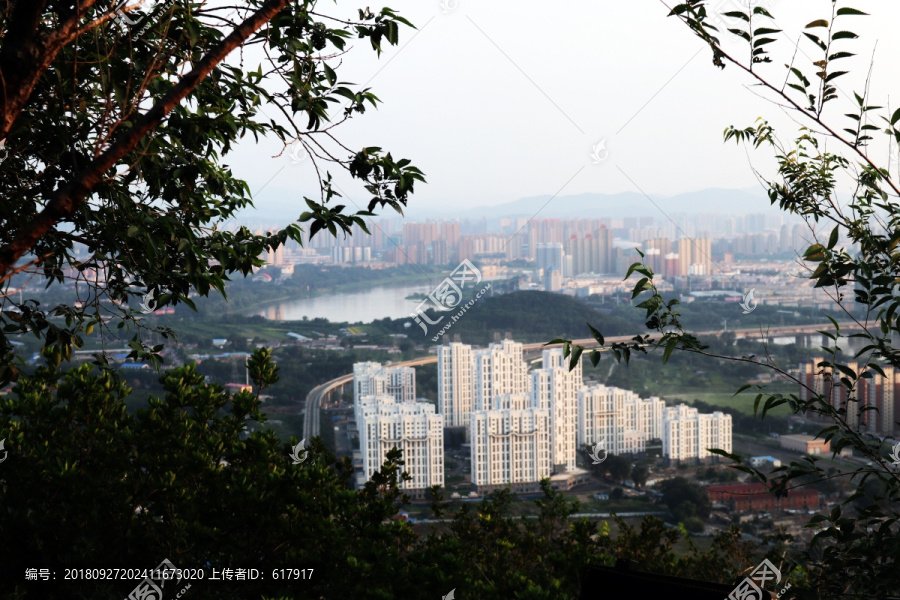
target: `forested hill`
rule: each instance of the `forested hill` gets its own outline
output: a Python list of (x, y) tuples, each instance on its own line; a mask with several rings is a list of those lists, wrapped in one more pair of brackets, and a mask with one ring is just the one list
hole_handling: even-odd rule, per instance
[[(462, 342), (481, 345), (493, 341), (495, 332), (502, 336), (508, 332), (518, 341), (547, 341), (556, 337), (584, 338), (590, 336), (588, 322), (606, 335), (621, 335), (639, 332), (641, 324), (638, 319), (628, 321), (594, 309), (575, 299), (561, 294), (538, 291), (519, 291), (511, 293), (482, 298), (461, 317), (446, 333), (451, 341), (458, 334)], [(405, 331), (415, 340), (418, 331), (411, 328)], [(429, 332), (429, 338), (436, 333), (440, 326), (432, 326)], [(452, 315), (457, 313), (450, 312), (442, 314)]]

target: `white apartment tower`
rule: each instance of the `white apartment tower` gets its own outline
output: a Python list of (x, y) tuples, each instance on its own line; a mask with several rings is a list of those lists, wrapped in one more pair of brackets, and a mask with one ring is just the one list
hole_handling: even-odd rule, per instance
[(389, 367), (373, 362), (362, 362), (354, 364), (353, 370), (354, 376), (353, 384), (355, 412), (358, 424), (360, 421), (359, 409), (361, 404), (360, 399), (365, 396), (391, 396), (398, 402), (414, 402), (416, 398), (415, 369), (411, 367)]
[(576, 469), (577, 394), (583, 386), (582, 366), (580, 360), (573, 371), (569, 371), (561, 348), (543, 350), (542, 368), (532, 371), (532, 387), (535, 407), (550, 410), (552, 461), (554, 471), (559, 473)]
[(363, 470), (367, 481), (381, 467), (388, 452), (395, 447), (403, 451), (404, 471), (409, 473), (412, 479), (400, 484), (402, 490), (424, 490), (433, 485), (444, 486), (443, 417), (435, 413), (433, 404), (421, 402), (397, 402), (393, 396), (384, 395), (361, 398), (360, 446), (363, 457)]
[(550, 417), (549, 409), (534, 408), (532, 395), (525, 393), (494, 395), (487, 404), (472, 412), (471, 419), (471, 466), (472, 482), (482, 491), (508, 486), (515, 490), (528, 489), (543, 478), (551, 476)]
[(643, 399), (633, 392), (619, 388), (595, 385), (579, 391), (577, 395), (577, 445), (592, 445), (603, 440), (603, 448), (614, 454), (640, 453), (645, 451), (647, 441), (662, 438), (663, 412), (666, 404), (662, 399), (655, 397)]
[(444, 417), (446, 427), (468, 426), (475, 401), (475, 364), (473, 351), (471, 346), (459, 343), (439, 346), (437, 352), (438, 406), (440, 412)]
[(702, 459), (712, 456), (708, 451), (709, 448), (718, 448), (728, 452), (732, 452), (732, 419), (730, 415), (717, 411), (711, 414), (699, 414), (697, 409), (681, 404), (676, 407), (667, 407), (663, 413), (663, 455), (673, 460)]
[(475, 403), (476, 409), (480, 410), (489, 405), (492, 397), (503, 394), (525, 394), (530, 393), (531, 381), (527, 373), (527, 366), (524, 361), (522, 344), (509, 340), (505, 340), (501, 343), (492, 343), (488, 349), (474, 351), (475, 371)]

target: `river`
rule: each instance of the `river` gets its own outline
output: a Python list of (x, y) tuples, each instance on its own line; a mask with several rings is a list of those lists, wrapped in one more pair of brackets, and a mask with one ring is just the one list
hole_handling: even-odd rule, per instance
[(331, 294), (309, 298), (281, 301), (250, 311), (249, 315), (260, 315), (270, 320), (283, 321), (300, 321), (305, 315), (308, 319), (323, 318), (333, 322), (366, 323), (388, 317), (393, 319), (408, 318), (422, 300), (407, 300), (406, 297), (414, 293), (427, 294), (434, 286), (425, 285), (388, 286), (375, 286), (361, 291)]

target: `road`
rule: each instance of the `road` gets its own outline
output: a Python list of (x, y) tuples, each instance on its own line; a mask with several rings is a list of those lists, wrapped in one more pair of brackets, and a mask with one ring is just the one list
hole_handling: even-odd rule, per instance
[[(307, 396), (305, 407), (304, 430), (303, 438), (307, 440), (319, 435), (319, 409), (323, 397), (331, 391), (352, 381), (354, 375), (348, 374), (332, 380), (313, 388)], [(824, 324), (771, 327), (764, 332), (766, 337), (781, 336), (802, 333), (814, 333), (820, 330), (829, 330), (833, 327), (831, 323)], [(391, 364), (396, 367), (409, 366), (413, 367), (436, 363), (437, 359), (436, 354)], [(742, 328), (729, 330), (738, 337), (744, 337), (755, 336), (764, 337), (760, 327), (754, 328)], [(546, 346), (542, 343), (523, 344), (523, 352), (532, 352), (540, 350), (546, 347), (559, 347), (559, 345), (551, 346)], [(607, 344), (622, 342), (627, 342), (633, 339), (634, 335), (608, 337), (604, 339)], [(589, 348), (597, 345), (597, 341), (592, 338), (574, 340), (575, 344)], [(697, 336), (721, 335), (724, 331), (719, 329), (696, 332), (692, 333)], [(841, 330), (859, 328), (856, 324), (851, 322), (839, 323)]]
[[(601, 518), (608, 519), (615, 515), (621, 518), (628, 518), (648, 516), (661, 516), (667, 513), (664, 511), (645, 511), (643, 512), (600, 513), (576, 513), (568, 515), (568, 519), (593, 518)], [(415, 524), (450, 523), (455, 519), (418, 519)], [(512, 519), (538, 519), (540, 515), (525, 515), (523, 516), (511, 516)], [(481, 501), (481, 498), (467, 500), (470, 501)]]

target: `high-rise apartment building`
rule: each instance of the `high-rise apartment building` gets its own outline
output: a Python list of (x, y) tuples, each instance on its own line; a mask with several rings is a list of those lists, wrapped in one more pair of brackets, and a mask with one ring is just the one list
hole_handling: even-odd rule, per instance
[[(414, 367), (389, 367), (373, 362), (355, 363), (353, 368), (354, 378), (353, 382), (354, 406), (358, 408), (361, 404), (360, 399), (365, 396), (391, 396), (398, 402), (413, 402), (416, 398), (415, 371)], [(357, 413), (357, 424), (361, 415)]]
[(615, 268), (613, 248), (613, 235), (611, 229), (601, 228), (580, 238), (576, 235), (571, 236), (566, 243), (565, 252), (572, 256), (573, 267), (571, 275), (577, 275), (588, 273), (604, 274), (613, 272)]
[(583, 381), (582, 366), (580, 361), (573, 370), (569, 371), (561, 347), (543, 350), (542, 368), (532, 371), (532, 387), (535, 407), (550, 410), (551, 443), (553, 468), (556, 473), (576, 469), (577, 393), (584, 386)]
[[(844, 411), (844, 419), (849, 427), (855, 430), (867, 432), (880, 436), (891, 436), (897, 432), (896, 417), (898, 413), (897, 403), (900, 398), (900, 377), (892, 366), (883, 366), (884, 376), (869, 368), (870, 377), (858, 377), (852, 391), (843, 385), (834, 383), (834, 374), (831, 368), (823, 369), (817, 366), (825, 358), (816, 357), (799, 365), (800, 388), (798, 396), (801, 401), (807, 401), (819, 394), (835, 409)], [(860, 376), (863, 368), (857, 362), (850, 362), (845, 365)], [(806, 414), (810, 418), (824, 422), (829, 422), (829, 418), (816, 414)]]
[(493, 343), (486, 349), (474, 351), (475, 367), (475, 395), (476, 409), (480, 410), (489, 405), (492, 397), (503, 394), (529, 394), (531, 390), (531, 381), (527, 374), (527, 366), (524, 361), (522, 344), (509, 340), (504, 340), (500, 343)]
[(426, 489), (434, 485), (444, 486), (443, 417), (434, 413), (434, 405), (424, 402), (397, 402), (393, 396), (383, 395), (379, 396), (363, 396), (360, 401), (359, 414), (360, 447), (363, 458), (363, 470), (366, 480), (370, 479), (386, 460), (387, 453), (394, 448), (402, 450), (405, 463), (402, 470), (410, 474), (412, 480), (400, 482), (400, 488), (409, 491), (417, 490), (423, 496)]
[(475, 407), (475, 364), (473, 351), (471, 346), (460, 343), (438, 346), (437, 353), (438, 407), (445, 420), (445, 426), (450, 427), (469, 426), (471, 413)]
[(600, 385), (582, 388), (577, 394), (577, 442), (579, 446), (586, 444), (590, 446), (602, 441), (602, 447), (612, 454), (640, 453), (645, 451), (647, 442), (652, 439), (661, 439), (662, 431), (662, 418), (665, 402), (656, 396), (644, 400), (632, 391)]
[(717, 411), (711, 414), (701, 414), (694, 408), (684, 404), (674, 407), (669, 407), (664, 410), (662, 428), (663, 455), (673, 460), (705, 459), (714, 456), (707, 449), (716, 448), (732, 452), (732, 419), (730, 415)]
[(480, 491), (489, 491), (497, 488), (509, 486), (515, 491), (531, 491), (536, 482), (551, 475), (550, 410), (533, 407), (533, 397), (526, 393), (496, 395), (480, 409), (473, 412), (471, 418), (471, 479)]
[(556, 269), (560, 272), (564, 272), (564, 251), (563, 244), (559, 243), (538, 243), (535, 256), (537, 269), (542, 269), (546, 271), (552, 268)]

